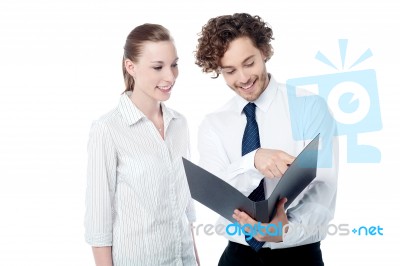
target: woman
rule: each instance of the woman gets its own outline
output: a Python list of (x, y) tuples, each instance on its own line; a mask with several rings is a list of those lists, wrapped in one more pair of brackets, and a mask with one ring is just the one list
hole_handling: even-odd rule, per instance
[(197, 251), (196, 253), (190, 223), (194, 221), (195, 214), (186, 179), (181, 158), (189, 156), (189, 137), (186, 119), (179, 113), (166, 107), (163, 102), (168, 100), (178, 75), (177, 54), (173, 41), (167, 29), (160, 25), (152, 24), (145, 24), (135, 28), (128, 36), (124, 47), (123, 68), (126, 90), (122, 95), (118, 107), (94, 122), (91, 129), (88, 146), (88, 174), (86, 199), (85, 236), (86, 240), (92, 247), (96, 265), (196, 265)]

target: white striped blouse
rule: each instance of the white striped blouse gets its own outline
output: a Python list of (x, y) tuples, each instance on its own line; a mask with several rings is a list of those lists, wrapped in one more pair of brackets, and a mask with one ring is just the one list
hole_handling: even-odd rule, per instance
[(118, 107), (94, 122), (91, 128), (88, 145), (88, 162), (85, 225), (85, 239), (91, 246), (112, 246), (113, 266), (138, 265), (196, 265), (190, 225), (195, 219), (194, 205), (190, 195), (181, 157), (189, 158), (189, 137), (186, 119), (180, 114), (162, 104), (165, 133), (164, 141), (156, 128), (133, 103), (129, 97), (130, 93), (124, 93), (121, 97)]

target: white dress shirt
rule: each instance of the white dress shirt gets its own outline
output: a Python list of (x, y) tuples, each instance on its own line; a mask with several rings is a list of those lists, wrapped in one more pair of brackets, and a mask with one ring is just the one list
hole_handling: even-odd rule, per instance
[(112, 246), (113, 266), (150, 265), (196, 265), (190, 225), (196, 218), (182, 162), (182, 157), (189, 158), (189, 136), (186, 118), (162, 104), (162, 109), (165, 128), (165, 140), (163, 140), (155, 126), (131, 101), (127, 92), (121, 96), (119, 106), (93, 123), (88, 144), (88, 163), (85, 226), (85, 239), (91, 246)]
[[(256, 106), (256, 118), (259, 130), (261, 148), (282, 150), (296, 157), (314, 136), (320, 133), (320, 146), (327, 148), (319, 151), (319, 163), (330, 161), (327, 166), (317, 168), (317, 177), (292, 203), (288, 209), (287, 214), (291, 228), (288, 232), (280, 243), (265, 243), (263, 247), (282, 248), (302, 245), (322, 240), (326, 235), (326, 227), (334, 214), (337, 184), (337, 171), (338, 149), (335, 123), (324, 101), (318, 96), (308, 96), (304, 91), (300, 91), (295, 100), (289, 105), (288, 91), (285, 85), (277, 83), (271, 75), (270, 81), (266, 89), (255, 102)], [(254, 166), (255, 150), (243, 156), (241, 152), (243, 135), (246, 124), (246, 117), (242, 110), (248, 102), (237, 95), (219, 110), (206, 116), (199, 128), (198, 145), (201, 166), (236, 188), (247, 196), (257, 187), (263, 176)], [(270, 196), (278, 182), (278, 178), (270, 179), (265, 177), (266, 199)], [(235, 235), (231, 236), (225, 233), (225, 237), (230, 240), (248, 246), (243, 235)], [(221, 216), (217, 222), (217, 226), (221, 224), (225, 226), (231, 223)]]

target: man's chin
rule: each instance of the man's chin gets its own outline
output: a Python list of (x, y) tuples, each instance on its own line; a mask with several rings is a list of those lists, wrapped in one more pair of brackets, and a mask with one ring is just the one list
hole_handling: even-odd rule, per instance
[(238, 92), (238, 95), (247, 101), (251, 102), (256, 100), (259, 96), (258, 94), (253, 94), (255, 93), (250, 94), (248, 93)]
[(255, 101), (258, 97), (251, 96), (247, 95), (243, 96), (245, 95), (240, 95), (242, 98), (249, 102), (251, 102)]

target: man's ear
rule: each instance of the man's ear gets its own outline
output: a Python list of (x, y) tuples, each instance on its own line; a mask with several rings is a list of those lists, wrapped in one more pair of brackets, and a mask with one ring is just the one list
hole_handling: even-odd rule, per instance
[(134, 63), (129, 59), (125, 59), (124, 64), (125, 70), (133, 77), (135, 77), (135, 73), (136, 67)]
[(263, 51), (261, 51), (261, 53), (264, 63), (268, 62), (267, 61), (267, 56), (265, 52)]

